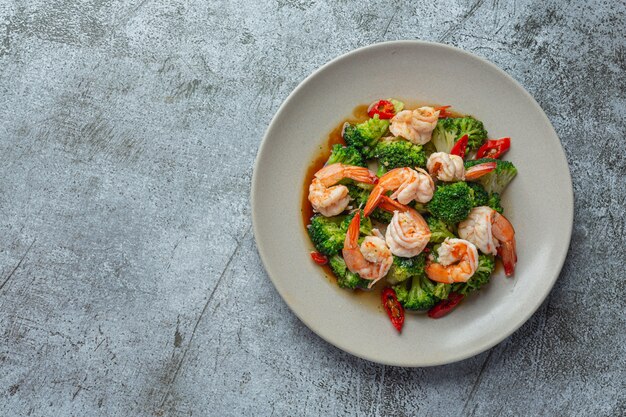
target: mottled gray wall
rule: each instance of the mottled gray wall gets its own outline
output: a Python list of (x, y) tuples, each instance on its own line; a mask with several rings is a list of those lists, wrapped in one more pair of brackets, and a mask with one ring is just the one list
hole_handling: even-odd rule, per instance
[[(482, 1), (472, 2), (308, 1), (240, 2), (152, 0), (32, 0), (0, 3), (0, 416), (261, 415), (545, 415), (616, 416), (625, 414), (624, 220), (626, 160), (624, 150), (626, 99), (626, 6), (624, 1)], [(335, 56), (371, 43), (396, 39), (423, 39), (453, 44), (491, 60), (518, 80), (539, 101), (561, 137), (571, 168), (576, 200), (574, 234), (565, 267), (550, 297), (526, 325), (494, 349), (461, 363), (429, 369), (403, 369), (376, 365), (347, 355), (317, 338), (294, 317), (277, 294), (260, 263), (251, 231), (249, 199), (251, 169), (262, 134), (280, 103), (305, 76)]]

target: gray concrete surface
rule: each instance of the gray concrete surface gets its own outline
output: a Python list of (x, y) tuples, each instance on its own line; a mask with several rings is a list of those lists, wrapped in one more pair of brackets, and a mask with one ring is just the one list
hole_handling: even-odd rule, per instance
[[(0, 1), (0, 416), (182, 416), (455, 415), (497, 416), (542, 415), (617, 416), (626, 414), (624, 293), (626, 173), (624, 146), (626, 103), (626, 4), (622, 1), (459, 1), (449, 2), (347, 1), (319, 2), (299, 0), (244, 2), (149, 0), (34, 0), (26, 2)], [(553, 292), (532, 319), (507, 340), (487, 352), (460, 363), (429, 369), (401, 369), (368, 363), (329, 346), (300, 323), (278, 296), (260, 263), (251, 231), (249, 196), (251, 169), (262, 134), (280, 103), (305, 76), (335, 56), (370, 43), (396, 39), (423, 39), (453, 44), (491, 60), (517, 79), (541, 104), (563, 141), (575, 187), (575, 227), (567, 261)]]

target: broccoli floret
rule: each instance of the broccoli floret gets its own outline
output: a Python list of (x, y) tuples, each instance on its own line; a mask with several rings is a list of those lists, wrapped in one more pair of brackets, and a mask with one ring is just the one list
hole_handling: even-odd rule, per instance
[(430, 242), (437, 243), (441, 243), (447, 238), (455, 238), (456, 236), (451, 232), (446, 223), (430, 215), (427, 219), (427, 223), (429, 228), (431, 232)]
[(388, 129), (389, 121), (380, 119), (378, 115), (375, 115), (374, 117), (362, 123), (355, 125), (348, 124), (345, 128), (343, 134), (344, 139), (347, 145), (356, 148), (366, 159), (372, 157), (375, 146), (378, 141)]
[(448, 224), (454, 224), (458, 223), (466, 218), (473, 207), (474, 201), (474, 191), (464, 182), (458, 182), (450, 184), (437, 186), (432, 199), (426, 206), (432, 215)]
[(344, 259), (338, 255), (333, 255), (329, 261), (329, 265), (332, 271), (336, 276), (339, 287), (348, 289), (363, 288), (367, 288), (370, 281), (360, 278), (359, 275), (348, 270)]
[(501, 195), (503, 191), (510, 182), (517, 174), (517, 169), (510, 161), (506, 161), (490, 158), (483, 158), (475, 160), (470, 160), (465, 162), (465, 170), (475, 165), (488, 162), (496, 162), (496, 169), (476, 179), (477, 182), (481, 184), (488, 193), (497, 193)]
[(489, 196), (488, 201), (486, 205), (490, 207), (498, 212), (502, 214), (504, 210), (502, 206), (501, 207), (500, 195), (497, 193), (491, 193)]
[(467, 184), (474, 192), (474, 200), (473, 207), (483, 206), (487, 206), (489, 201), (489, 195), (479, 183), (473, 182), (467, 182)]
[(375, 208), (373, 212), (370, 214), (370, 218), (371, 218), (378, 221), (379, 222), (387, 224), (391, 222), (393, 215), (393, 214), (383, 210), (379, 208)]
[(429, 213), (429, 211), (427, 207), (427, 204), (415, 201), (413, 205), (413, 206), (417, 212), (418, 211), (420, 214), (424, 214)]
[(438, 300), (442, 300), (447, 299), (451, 290), (452, 285), (450, 284), (441, 283), (437, 283), (433, 292), (433, 294)]
[(487, 206), (492, 208), (500, 213), (503, 213), (503, 208), (500, 202), (500, 195), (497, 193), (493, 193), (489, 194), (485, 190), (483, 186), (476, 182), (467, 182), (467, 184), (474, 192), (474, 207), (483, 206)]
[(343, 248), (346, 232), (342, 227), (342, 223), (347, 216), (343, 216), (325, 217), (321, 215), (316, 215), (311, 219), (311, 223), (308, 228), (309, 235), (317, 251), (327, 256), (331, 256), (336, 254)]
[(374, 157), (378, 158), (379, 168), (384, 168), (385, 171), (400, 167), (425, 167), (427, 158), (421, 146), (400, 138), (392, 137), (387, 137), (380, 140), (376, 146), (373, 153)]
[(477, 150), (484, 142), (487, 138), (487, 131), (485, 130), (482, 122), (470, 116), (457, 118), (445, 118), (439, 120), (432, 136), (432, 141), (438, 151), (449, 153), (456, 141), (466, 134), (468, 135), (468, 150)]
[(424, 274), (425, 262), (425, 254), (423, 253), (411, 258), (406, 258), (394, 256), (393, 263), (386, 277), (387, 282), (392, 285), (394, 285), (407, 280), (411, 277)]
[[(343, 247), (348, 227), (355, 213), (348, 215), (342, 215), (331, 217), (325, 217), (321, 215), (316, 215), (311, 218), (311, 223), (308, 228), (309, 235), (317, 251), (328, 256), (332, 256), (339, 253)], [(360, 233), (364, 235), (369, 235), (372, 231), (372, 226), (369, 218), (362, 218), (360, 226)]]
[(335, 163), (341, 163), (346, 165), (361, 166), (365, 167), (366, 165), (360, 153), (356, 148), (349, 146), (344, 146), (337, 144), (332, 147), (330, 156), (326, 164), (329, 165)]
[(432, 140), (423, 145), (423, 149), (427, 158), (433, 153), (437, 152), (437, 150)]
[(454, 144), (460, 137), (457, 137), (455, 132), (446, 131), (444, 121), (448, 119), (439, 119), (435, 128), (432, 133), (432, 137), (430, 142), (436, 149), (436, 151), (441, 152), (449, 153), (451, 150)]
[(409, 286), (411, 287), (407, 288), (407, 283), (402, 283), (393, 287), (396, 292), (399, 301), (405, 309), (412, 310), (426, 310), (432, 307), (438, 300), (434, 295), (435, 285), (433, 282), (428, 279), (424, 273), (413, 276)]
[(364, 207), (368, 199), (372, 189), (373, 185), (369, 184), (359, 183), (355, 183), (351, 184), (346, 184), (350, 196), (354, 202), (354, 206), (360, 208)]
[[(373, 185), (361, 183), (357, 183), (355, 184), (348, 184), (346, 185), (349, 191), (349, 196), (353, 199), (355, 207), (362, 208), (364, 207), (368, 199), (372, 189)], [(375, 208), (373, 212), (370, 214), (369, 218), (376, 220), (382, 223), (390, 223), (392, 218), (393, 214), (385, 211), (378, 208)], [(363, 223), (363, 217), (362, 220)]]
[[(371, 220), (363, 215), (363, 211), (361, 211), (360, 232), (361, 235), (371, 235), (372, 231), (372, 225)], [(352, 220), (356, 214), (356, 211), (355, 211), (345, 216), (340, 226), (343, 233), (344, 240), (349, 226)], [(343, 240), (342, 242), (342, 249), (343, 247)]]
[(495, 260), (493, 255), (480, 254), (478, 264), (476, 271), (468, 281), (464, 283), (458, 283), (452, 284), (452, 291), (461, 294), (466, 295), (481, 288), (488, 283), (495, 268)]

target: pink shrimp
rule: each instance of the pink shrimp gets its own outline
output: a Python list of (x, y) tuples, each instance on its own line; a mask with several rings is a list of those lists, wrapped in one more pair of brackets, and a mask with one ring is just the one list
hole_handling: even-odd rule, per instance
[(398, 113), (391, 119), (391, 123), (389, 129), (394, 136), (401, 136), (413, 143), (422, 145), (430, 141), (432, 136), (432, 132), (436, 127), (440, 111), (431, 107), (426, 106), (413, 110), (405, 110)]
[(347, 268), (352, 272), (357, 274), (362, 278), (371, 281), (367, 288), (370, 288), (387, 274), (393, 262), (393, 256), (378, 230), (374, 229), (374, 236), (369, 236), (365, 237), (360, 247), (358, 243), (360, 224), (360, 212), (357, 211), (348, 228), (342, 252)]
[(364, 215), (367, 216), (372, 212), (379, 202), (381, 197), (388, 191), (394, 191), (390, 198), (398, 201), (403, 204), (407, 204), (412, 201), (415, 200), (421, 203), (426, 203), (432, 199), (435, 187), (433, 180), (427, 172), (420, 168), (413, 169), (405, 167), (393, 169), (381, 177), (371, 193), (364, 209)]
[(427, 168), (430, 174), (440, 180), (448, 182), (455, 181), (474, 180), (494, 170), (496, 167), (496, 162), (488, 162), (479, 164), (465, 170), (463, 158), (457, 155), (448, 154), (444, 152), (435, 152), (429, 156), (427, 163)]
[(497, 255), (502, 259), (506, 275), (511, 276), (514, 272), (517, 260), (515, 234), (512, 224), (501, 214), (489, 207), (482, 206), (473, 208), (466, 219), (459, 224), (458, 229), (459, 236), (473, 243), (484, 253)]
[(308, 198), (314, 209), (318, 212), (327, 217), (338, 215), (345, 210), (348, 205), (350, 198), (348, 194), (348, 188), (343, 185), (336, 185), (341, 179), (348, 178), (360, 182), (370, 184), (375, 184), (378, 179), (374, 173), (363, 167), (351, 166), (338, 163), (328, 165), (317, 171), (309, 188), (309, 194)]
[(378, 206), (380, 208), (386, 211), (393, 213), (393, 217), (386, 230), (385, 240), (393, 255), (403, 257), (412, 257), (417, 255), (423, 251), (430, 239), (431, 233), (427, 223), (424, 219), (417, 211), (410, 207), (401, 204), (383, 195)]
[(426, 273), (431, 280), (444, 283), (467, 282), (476, 271), (478, 264), (478, 252), (475, 245), (467, 240), (447, 238), (441, 245), (438, 250), (438, 262), (436, 263), (431, 260), (428, 261), (425, 269)]

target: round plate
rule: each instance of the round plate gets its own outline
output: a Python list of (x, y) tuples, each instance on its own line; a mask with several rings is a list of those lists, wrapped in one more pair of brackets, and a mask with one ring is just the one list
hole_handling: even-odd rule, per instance
[[(566, 159), (555, 131), (539, 105), (518, 83), (494, 65), (469, 53), (445, 45), (414, 41), (399, 41), (377, 44), (353, 51), (326, 64), (303, 81), (284, 102), (270, 124), (258, 153), (252, 183), (252, 199), (254, 232), (260, 256), (274, 285), (291, 310), (315, 333), (338, 348), (370, 361), (399, 366), (429, 366), (450, 363), (478, 354), (497, 344), (517, 329), (536, 311), (555, 283), (567, 253), (573, 222), (573, 192)], [(503, 194), (505, 213), (515, 227), (519, 260), (514, 277), (506, 278), (500, 267), (487, 287), (465, 300), (452, 314), (437, 320), (421, 315), (408, 315), (401, 335), (394, 330), (385, 314), (364, 297), (338, 288), (310, 259), (311, 243), (303, 228), (300, 210), (305, 172), (330, 132), (356, 107), (387, 96), (433, 103), (449, 104), (462, 113), (471, 114), (483, 121), (492, 139), (510, 135), (513, 145), (505, 157), (518, 167), (518, 175)]]

